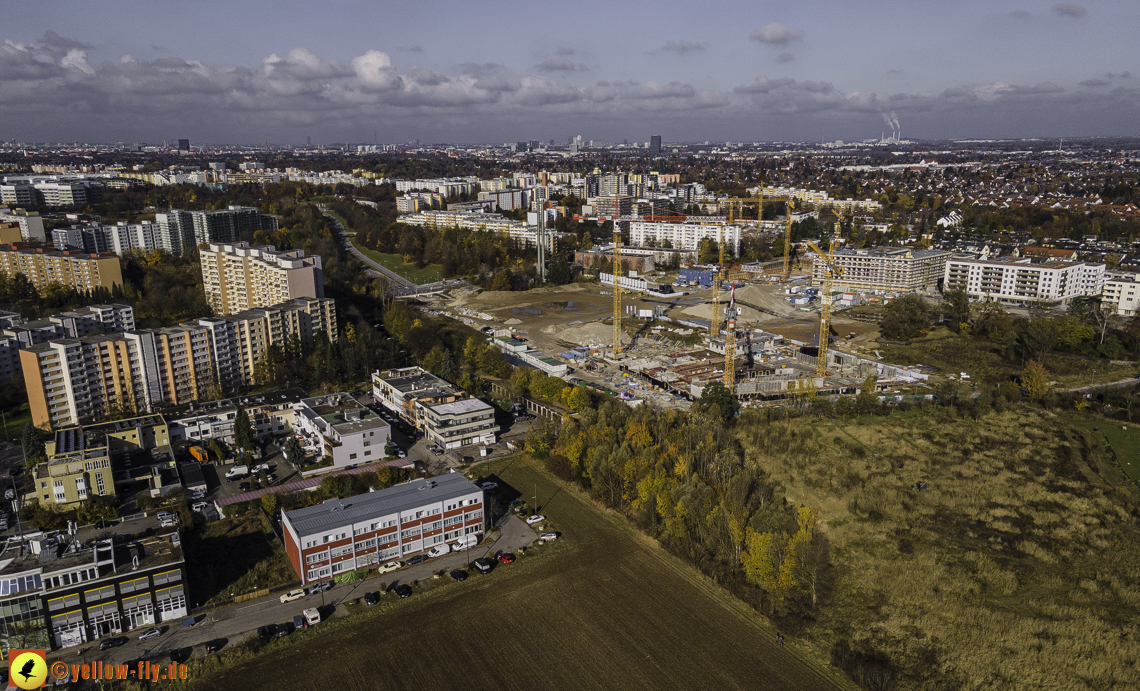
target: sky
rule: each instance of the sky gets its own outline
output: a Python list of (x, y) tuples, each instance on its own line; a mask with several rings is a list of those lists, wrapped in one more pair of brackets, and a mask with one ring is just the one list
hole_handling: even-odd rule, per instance
[(786, 0), (521, 2), (508, 0), (387, 2), (339, 0), (305, 1), (40, 0), (5, 4), (0, 35), (0, 141), (152, 142), (186, 137), (196, 144), (333, 142), (391, 144), (410, 142), (495, 143), (534, 139), (564, 143), (570, 135), (611, 142), (644, 142), (657, 133), (667, 142), (860, 140), (900, 131), (903, 139), (1140, 136), (1140, 52), (1134, 29), (1140, 25), (1140, 2), (1129, 0), (1066, 2), (1006, 0)]

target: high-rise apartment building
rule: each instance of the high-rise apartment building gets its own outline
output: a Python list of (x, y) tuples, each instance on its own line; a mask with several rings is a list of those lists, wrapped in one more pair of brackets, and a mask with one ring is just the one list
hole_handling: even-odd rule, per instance
[(177, 405), (207, 398), (251, 381), (256, 366), (271, 345), (284, 346), (294, 335), (302, 345), (311, 345), (318, 330), (335, 340), (335, 303), (328, 299), (308, 298), (219, 318), (205, 318), (168, 328), (55, 339), (20, 350), (20, 358), (34, 425), (49, 428), (100, 420), (117, 410), (152, 412), (160, 405)]
[(204, 211), (188, 211), (173, 209), (166, 213), (155, 214), (157, 227), (156, 240), (159, 248), (179, 256), (194, 247), (213, 242), (226, 243), (252, 240), (254, 233), (260, 230), (275, 232), (278, 227), (276, 216), (261, 213), (258, 209), (250, 207), (231, 206), (224, 210)]
[(158, 249), (156, 238), (157, 225), (150, 223), (130, 224), (120, 222), (115, 225), (107, 225), (95, 224), (87, 226), (73, 226), (66, 228), (58, 228), (51, 231), (53, 244), (59, 250), (77, 249), (89, 253), (112, 253), (121, 255), (130, 250), (151, 251)]
[(110, 290), (116, 285), (123, 285), (120, 261), (118, 256), (67, 251), (59, 251), (29, 248), (18, 244), (0, 245), (0, 270), (11, 277), (20, 272), (41, 291), (54, 282), (79, 291), (90, 291), (100, 287)]
[(651, 154), (657, 154), (661, 153), (661, 147), (662, 139), (660, 135), (652, 135), (650, 142), (649, 150)]
[(741, 226), (720, 223), (712, 224), (633, 221), (629, 224), (631, 244), (635, 246), (646, 246), (665, 247), (682, 250), (698, 250), (701, 241), (707, 239), (725, 243), (725, 250), (731, 249), (733, 256), (739, 255), (741, 232)]
[(324, 296), (321, 260), (319, 256), (305, 256), (304, 250), (277, 251), (273, 246), (251, 247), (245, 241), (233, 244), (210, 243), (209, 247), (200, 251), (203, 286), (208, 303), (218, 314), (231, 314), (254, 308), (265, 307), (302, 297), (320, 298)]
[(1002, 257), (988, 260), (952, 258), (945, 261), (944, 290), (963, 289), (972, 297), (1014, 305), (1026, 305), (1043, 302), (1066, 304), (1076, 298), (1100, 295), (1105, 287), (1105, 264), (1057, 261), (1034, 264), (1027, 258)]
[[(943, 276), (946, 263), (951, 253), (939, 250), (922, 250), (914, 251), (907, 248), (884, 247), (878, 248), (843, 249), (835, 251), (835, 265), (843, 270), (840, 276), (831, 280), (835, 290), (911, 292), (936, 288), (939, 281)], [(827, 263), (820, 257), (816, 257), (813, 263), (813, 284), (819, 285), (823, 282)]]

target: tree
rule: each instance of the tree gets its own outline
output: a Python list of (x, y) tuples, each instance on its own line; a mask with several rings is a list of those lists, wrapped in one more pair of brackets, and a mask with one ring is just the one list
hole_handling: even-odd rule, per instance
[(1034, 360), (1030, 360), (1021, 375), (1021, 383), (1032, 399), (1039, 400), (1047, 393), (1050, 387), (1048, 370), (1042, 365)]
[(252, 457), (255, 446), (253, 430), (251, 422), (247, 412), (244, 408), (239, 406), (236, 413), (234, 428), (235, 445), (244, 453), (248, 456)]
[(569, 265), (564, 258), (559, 257), (551, 262), (547, 274), (547, 282), (553, 285), (564, 285), (570, 283), (571, 279), (571, 273)]
[(497, 291), (510, 291), (512, 287), (511, 284), (511, 280), (509, 271), (503, 270), (496, 273), (491, 283), (490, 290)]
[(294, 467), (299, 468), (304, 465), (305, 457), (305, 453), (303, 448), (295, 436), (291, 435), (286, 442), (284, 447), (284, 451), (286, 458)]
[(279, 501), (277, 495), (272, 492), (267, 492), (261, 496), (261, 504), (266, 515), (272, 519), (276, 518)]
[(954, 332), (961, 332), (963, 325), (968, 323), (970, 316), (970, 306), (968, 293), (964, 290), (960, 289), (956, 289), (945, 292), (945, 305), (946, 315), (952, 321)]
[(705, 386), (700, 397), (696, 403), (697, 410), (702, 413), (720, 419), (724, 422), (730, 421), (735, 415), (739, 409), (739, 402), (721, 381), (717, 380)]
[(21, 443), (26, 461), (30, 466), (38, 459), (46, 457), (45, 447), (42, 434), (39, 429), (34, 426), (29, 420), (25, 425), (22, 431), (21, 439)]
[(932, 324), (929, 307), (923, 298), (916, 294), (908, 294), (897, 299), (888, 304), (880, 324), (880, 333), (888, 339), (908, 339), (922, 334), (928, 330)]
[(89, 525), (94, 524), (102, 520), (113, 520), (118, 518), (119, 516), (115, 503), (102, 496), (92, 496), (81, 505), (77, 513), (78, 521), (82, 524)]

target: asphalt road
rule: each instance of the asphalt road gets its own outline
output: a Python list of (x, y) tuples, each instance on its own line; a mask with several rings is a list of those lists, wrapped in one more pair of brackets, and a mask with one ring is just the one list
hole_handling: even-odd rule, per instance
[[(200, 657), (205, 654), (203, 644), (210, 640), (225, 639), (228, 645), (239, 643), (255, 635), (258, 627), (270, 624), (291, 623), (294, 616), (311, 607), (318, 607), (323, 619), (331, 616), (336, 606), (377, 590), (382, 582), (389, 588), (401, 583), (410, 583), (431, 578), (441, 570), (464, 568), (474, 559), (504, 551), (515, 551), (534, 543), (537, 533), (516, 516), (508, 515), (500, 524), (501, 533), (494, 543), (447, 555), (373, 579), (336, 585), (328, 591), (284, 604), (280, 602), (280, 593), (214, 610), (205, 615), (198, 615), (198, 623), (190, 628), (182, 628), (179, 622), (165, 622), (159, 626), (164, 635), (147, 641), (139, 641), (138, 636), (146, 629), (139, 629), (130, 633), (126, 644), (108, 651), (98, 651), (98, 642), (90, 642), (81, 647), (60, 651), (57, 657), (66, 661), (78, 660), (122, 663), (137, 659), (168, 660), (171, 653), (177, 651), (183, 656), (192, 647), (192, 654)], [(391, 593), (384, 597), (397, 597)]]

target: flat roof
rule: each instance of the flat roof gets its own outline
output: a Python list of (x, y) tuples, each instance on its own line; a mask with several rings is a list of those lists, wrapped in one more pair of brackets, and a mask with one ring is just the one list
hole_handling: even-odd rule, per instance
[(482, 491), (460, 473), (449, 473), (434, 478), (418, 479), (402, 485), (341, 499), (330, 499), (320, 504), (285, 513), (285, 517), (299, 537), (322, 533), (338, 527), (408, 510), (454, 497)]
[(439, 404), (432, 406), (427, 406), (431, 411), (438, 414), (449, 415), (478, 412), (490, 409), (490, 405), (476, 398), (471, 398), (452, 402)]

